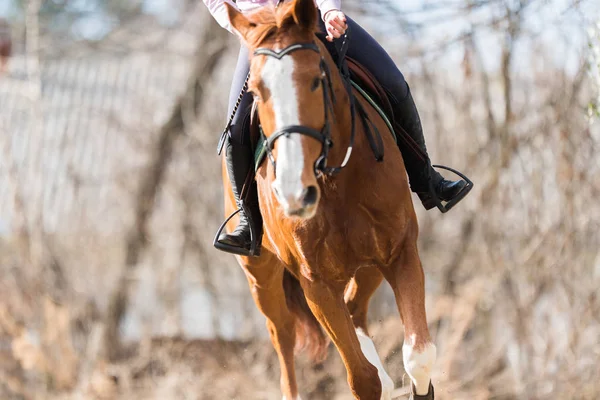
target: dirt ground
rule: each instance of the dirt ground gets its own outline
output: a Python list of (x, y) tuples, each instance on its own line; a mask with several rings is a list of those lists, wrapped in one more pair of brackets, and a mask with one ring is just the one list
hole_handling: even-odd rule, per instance
[[(51, 400), (66, 399), (137, 399), (142, 400), (185, 399), (204, 400), (223, 399), (266, 400), (282, 398), (279, 386), (279, 367), (276, 355), (269, 340), (253, 342), (169, 339), (155, 339), (145, 347), (141, 345), (137, 352), (119, 363), (98, 365), (91, 377), (72, 393), (62, 393), (51, 396)], [(314, 400), (349, 400), (353, 398), (346, 383), (346, 372), (337, 351), (330, 345), (328, 356), (323, 363), (315, 365), (302, 354), (297, 355), (297, 375), (302, 398)], [(402, 378), (407, 379), (402, 369), (396, 367), (402, 364), (401, 346), (402, 332), (393, 340), (386, 334), (384, 338), (385, 324), (372, 331), (375, 343), (397, 387), (402, 387)], [(391, 322), (386, 329), (395, 330), (396, 323)]]
[[(262, 400), (281, 399), (279, 384), (279, 367), (276, 355), (269, 341), (251, 341), (187, 340), (170, 339), (155, 339), (146, 345), (141, 345), (137, 352), (120, 363), (98, 366), (88, 381), (83, 383), (74, 394), (62, 394), (51, 400), (66, 399), (162, 400), (167, 399), (222, 400)], [(302, 353), (296, 357), (297, 376), (302, 398), (313, 400), (353, 400), (346, 381), (346, 372), (336, 349), (330, 345), (327, 359), (323, 363), (315, 365)], [(396, 317), (372, 327), (371, 335), (389, 374), (395, 382), (397, 399), (408, 400), (409, 379), (403, 370), (401, 349), (403, 338), (402, 326)], [(440, 382), (435, 376), (436, 400), (481, 400), (490, 398), (490, 392), (485, 388), (464, 388), (454, 382)]]
[[(279, 385), (279, 366), (275, 352), (269, 340), (237, 341), (209, 340), (188, 340), (181, 338), (155, 338), (148, 341), (131, 345), (120, 361), (111, 364), (101, 361), (91, 366), (81, 361), (76, 367), (77, 380), (67, 389), (60, 389), (60, 371), (69, 361), (64, 359), (45, 380), (33, 377), (29, 367), (21, 371), (21, 380), (11, 378), (0, 370), (0, 399), (5, 400), (237, 400), (281, 400)], [(570, 380), (569, 390), (559, 387), (562, 393), (555, 397), (541, 397), (534, 393), (524, 397), (515, 397), (517, 389), (510, 379), (511, 370), (503, 367), (493, 374), (495, 383), (488, 379), (473, 379), (465, 372), (444, 373), (444, 351), (438, 357), (433, 376), (437, 400), (510, 400), (518, 398), (533, 400), (552, 398), (576, 400), (597, 400), (598, 383), (590, 379), (583, 387)], [(346, 381), (346, 372), (337, 351), (330, 345), (327, 359), (323, 363), (315, 365), (302, 353), (296, 357), (297, 377), (301, 395), (304, 400), (353, 400)], [(387, 370), (398, 388), (395, 399), (407, 400), (409, 381), (402, 367), (402, 351), (403, 331), (399, 318), (390, 318), (371, 327), (371, 335)], [(490, 363), (495, 358), (490, 354), (475, 353), (464, 354), (461, 358)], [(3, 371), (17, 370), (14, 365), (4, 365)], [(35, 364), (35, 358), (29, 357), (25, 366)], [(471, 375), (479, 373), (480, 369), (471, 367)], [(0, 353), (0, 361), (9, 359)], [(561, 383), (555, 380), (548, 380), (552, 384)]]

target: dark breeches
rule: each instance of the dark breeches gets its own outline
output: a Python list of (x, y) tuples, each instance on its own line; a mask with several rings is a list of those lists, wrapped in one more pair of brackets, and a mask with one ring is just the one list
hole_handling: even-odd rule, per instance
[[(392, 105), (395, 110), (399, 103), (407, 97), (409, 89), (404, 77), (388, 54), (370, 34), (363, 29), (360, 25), (350, 18), (346, 17), (351, 30), (351, 39), (347, 55), (366, 67), (374, 76), (389, 94)], [(247, 144), (248, 140), (246, 133), (249, 122), (249, 115), (252, 103), (252, 96), (246, 93), (234, 118), (230, 131), (230, 139), (237, 143)], [(230, 115), (236, 103), (249, 70), (248, 50), (243, 44), (240, 49), (229, 97), (228, 117)], [(336, 53), (334, 44), (325, 40), (325, 33), (317, 35), (335, 57)], [(324, 23), (319, 19), (320, 31), (325, 32)]]

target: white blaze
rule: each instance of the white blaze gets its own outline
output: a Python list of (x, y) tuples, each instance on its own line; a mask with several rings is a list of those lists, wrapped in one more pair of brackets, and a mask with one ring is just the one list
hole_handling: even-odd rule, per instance
[(385, 370), (376, 350), (374, 343), (365, 333), (360, 327), (356, 331), (362, 352), (370, 363), (377, 368), (380, 381), (382, 385), (382, 393), (381, 400), (391, 400), (391, 396), (394, 389), (394, 383)]
[[(286, 56), (279, 60), (273, 57), (267, 57), (266, 62), (262, 70), (262, 79), (271, 96), (275, 118), (275, 130), (291, 125), (300, 125), (299, 116), (299, 107), (296, 89), (293, 76), (295, 66), (292, 56)], [(300, 197), (304, 190), (301, 180), (302, 173), (304, 166), (304, 158), (301, 141), (301, 135), (293, 134), (288, 137), (282, 136), (276, 142), (277, 150), (276, 179), (274, 183), (278, 193), (279, 200), (285, 210), (289, 205), (286, 199), (296, 199)]]

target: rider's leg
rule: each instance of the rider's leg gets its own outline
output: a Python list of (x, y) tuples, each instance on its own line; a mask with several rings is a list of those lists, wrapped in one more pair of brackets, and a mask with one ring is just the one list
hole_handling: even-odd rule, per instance
[[(404, 129), (409, 135), (412, 140), (399, 136), (399, 147), (403, 156), (409, 178), (412, 191), (418, 194), (426, 209), (432, 208), (436, 205), (429, 188), (431, 183), (437, 197), (444, 201), (449, 201), (458, 196), (467, 184), (464, 180), (452, 181), (444, 179), (442, 175), (432, 168), (425, 144), (421, 122), (408, 85), (403, 75), (385, 50), (360, 25), (350, 18), (346, 17), (351, 30), (351, 37), (347, 55), (360, 63), (371, 72), (388, 93), (393, 110), (395, 123)], [(331, 44), (326, 43), (329, 49), (333, 48)], [(325, 29), (322, 21), (321, 28)]]
[[(258, 232), (262, 223), (255, 196), (248, 196), (248, 200), (241, 199), (242, 189), (254, 165), (252, 152), (248, 136), (250, 112), (252, 104), (252, 96), (246, 93), (243, 97), (231, 125), (225, 151), (227, 172), (231, 183), (232, 190), (238, 205), (242, 210), (239, 214), (239, 221), (238, 225), (231, 234), (223, 232), (216, 241), (215, 248), (236, 254), (249, 255), (251, 246), (250, 224), (254, 223)], [(249, 70), (248, 49), (243, 45), (240, 50), (229, 97), (228, 117), (232, 112), (237, 102)]]

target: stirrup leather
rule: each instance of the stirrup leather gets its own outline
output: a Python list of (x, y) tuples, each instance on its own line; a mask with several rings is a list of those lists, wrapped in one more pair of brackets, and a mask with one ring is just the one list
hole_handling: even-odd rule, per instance
[(469, 193), (473, 187), (473, 182), (466, 176), (462, 173), (452, 168), (441, 165), (432, 165), (433, 168), (437, 168), (449, 171), (457, 175), (465, 181), (466, 185), (453, 199), (449, 201), (444, 204), (441, 199), (437, 196), (431, 178), (429, 184), (429, 191), (433, 201), (438, 209), (443, 213), (447, 213), (449, 211)]

